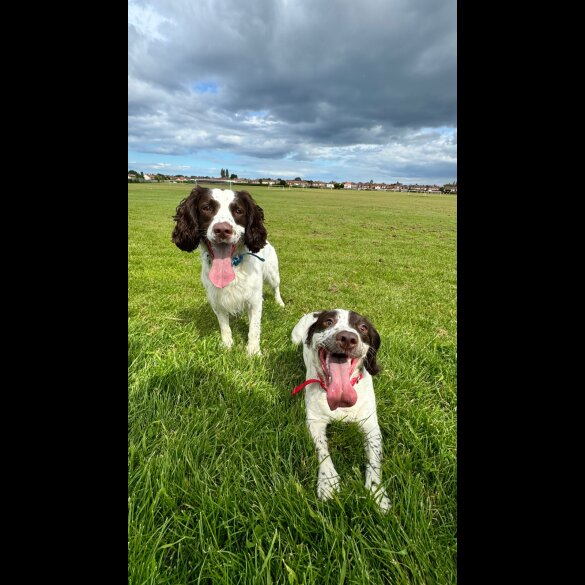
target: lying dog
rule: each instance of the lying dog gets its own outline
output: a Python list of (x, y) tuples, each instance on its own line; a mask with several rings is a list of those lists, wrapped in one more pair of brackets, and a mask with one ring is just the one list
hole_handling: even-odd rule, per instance
[(222, 341), (228, 349), (233, 343), (228, 315), (247, 310), (249, 319), (249, 328), (247, 350), (249, 355), (260, 353), (260, 341), (263, 279), (267, 280), (273, 289), (278, 305), (284, 306), (279, 290), (280, 281), (277, 255), (272, 245), (268, 243), (263, 211), (246, 191), (209, 189), (198, 186), (178, 206), (174, 218), (176, 225), (172, 234), (172, 241), (182, 250), (190, 252), (199, 247), (202, 257), (201, 279), (206, 291), (208, 300), (218, 319)]
[(381, 484), (382, 438), (378, 423), (372, 377), (381, 370), (376, 362), (376, 353), (380, 346), (380, 337), (371, 323), (364, 317), (352, 311), (337, 309), (305, 314), (293, 329), (291, 337), (295, 344), (303, 343), (303, 357), (307, 369), (305, 382), (293, 390), (293, 395), (305, 388), (305, 398), (307, 425), (316, 447), (320, 461), (317, 492), (321, 499), (330, 499), (339, 488), (339, 477), (331, 460), (326, 435), (326, 427), (333, 419), (358, 423), (365, 434), (366, 444), (367, 464), (365, 485), (373, 494), (382, 511), (388, 511), (390, 502)]

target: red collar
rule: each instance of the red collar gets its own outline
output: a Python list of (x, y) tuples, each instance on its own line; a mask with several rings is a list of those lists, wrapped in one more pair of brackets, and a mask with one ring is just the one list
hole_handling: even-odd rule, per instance
[[(296, 394), (302, 390), (308, 385), (312, 383), (318, 383), (327, 393), (327, 387), (321, 377), (320, 375), (317, 379), (310, 379), (305, 381), (293, 389), (292, 396), (296, 395)], [(360, 373), (358, 376), (350, 380), (351, 385), (354, 386), (359, 381), (363, 378), (363, 373)]]

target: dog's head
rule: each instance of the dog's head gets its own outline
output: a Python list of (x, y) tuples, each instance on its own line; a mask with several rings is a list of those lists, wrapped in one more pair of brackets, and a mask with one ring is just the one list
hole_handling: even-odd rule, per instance
[(190, 195), (179, 203), (173, 218), (176, 224), (172, 234), (172, 241), (182, 250), (190, 252), (197, 248), (201, 239), (205, 239), (219, 258), (228, 252), (233, 256), (232, 247), (244, 243), (251, 252), (257, 252), (265, 246), (267, 234), (264, 224), (264, 214), (262, 208), (258, 206), (248, 192), (205, 188), (198, 186), (191, 191)]
[(310, 313), (303, 316), (292, 331), (292, 341), (297, 344), (303, 342), (305, 362), (308, 368), (311, 363), (320, 374), (327, 387), (327, 398), (330, 409), (353, 406), (357, 400), (357, 395), (350, 381), (364, 367), (372, 376), (379, 372), (380, 368), (376, 361), (376, 355), (380, 345), (380, 336), (370, 321), (358, 313), (342, 309), (337, 309)]
[(262, 208), (256, 204), (248, 192), (205, 188), (198, 186), (192, 190), (191, 194), (178, 205), (174, 218), (176, 225), (172, 234), (172, 241), (182, 250), (190, 252), (197, 248), (201, 240), (205, 241), (210, 254), (211, 266), (208, 279), (217, 287), (222, 289), (235, 279), (232, 261), (238, 250), (238, 246), (243, 243), (252, 252), (257, 252), (265, 246), (267, 234), (264, 224), (264, 214)]

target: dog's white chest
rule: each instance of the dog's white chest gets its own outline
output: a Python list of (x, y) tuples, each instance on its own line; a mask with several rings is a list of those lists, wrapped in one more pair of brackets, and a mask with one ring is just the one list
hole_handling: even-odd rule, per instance
[(376, 415), (376, 407), (372, 381), (364, 379), (356, 384), (356, 390), (359, 398), (353, 406), (345, 408), (341, 408), (331, 411), (328, 405), (325, 391), (317, 384), (312, 384), (305, 389), (305, 404), (308, 418), (316, 418), (324, 420), (333, 420), (349, 422), (359, 422), (372, 415)]
[(202, 262), (202, 268), (201, 277), (202, 283), (206, 290), (208, 300), (212, 306), (219, 306), (224, 310), (232, 314), (237, 314), (245, 310), (251, 301), (258, 295), (258, 291), (262, 292), (262, 270), (261, 266), (256, 266), (253, 262), (261, 263), (261, 261), (251, 256), (246, 257), (239, 265), (234, 267), (235, 279), (226, 286), (222, 288), (218, 288), (210, 281), (208, 275), (210, 270), (209, 261), (203, 253)]

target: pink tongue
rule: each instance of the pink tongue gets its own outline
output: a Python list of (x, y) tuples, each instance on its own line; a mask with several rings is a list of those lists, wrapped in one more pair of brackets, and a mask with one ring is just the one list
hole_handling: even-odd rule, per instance
[(235, 274), (232, 265), (232, 260), (231, 256), (232, 244), (212, 244), (214, 256), (209, 274), (210, 281), (218, 288), (222, 288), (235, 279)]
[(329, 406), (332, 411), (340, 407), (351, 407), (357, 402), (357, 393), (350, 382), (350, 358), (340, 363), (330, 359), (329, 364), (329, 371), (332, 378), (327, 391), (327, 401)]

